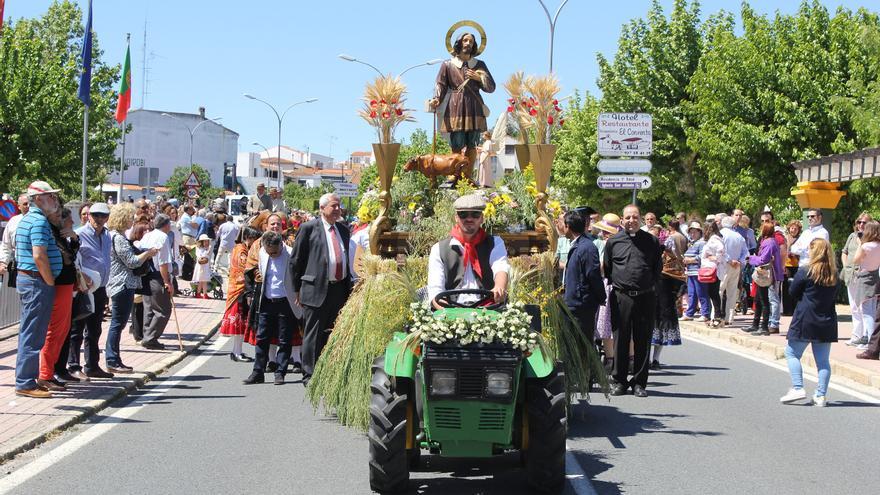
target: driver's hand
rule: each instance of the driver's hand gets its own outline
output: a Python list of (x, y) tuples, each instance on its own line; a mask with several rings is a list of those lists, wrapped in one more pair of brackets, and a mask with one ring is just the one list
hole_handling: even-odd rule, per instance
[(500, 287), (496, 286), (496, 287), (492, 289), (493, 296), (495, 303), (500, 303), (505, 301), (507, 296), (507, 292), (506, 287)]

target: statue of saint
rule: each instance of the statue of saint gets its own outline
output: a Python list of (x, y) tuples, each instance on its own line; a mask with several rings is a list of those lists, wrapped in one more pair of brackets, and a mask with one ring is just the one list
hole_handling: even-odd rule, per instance
[(486, 64), (475, 57), (481, 53), (485, 45), (485, 36), (483, 35), (479, 48), (475, 35), (467, 31), (456, 40), (450, 51), (452, 58), (443, 62), (437, 75), (433, 98), (429, 103), (431, 109), (436, 111), (440, 124), (440, 132), (448, 133), (452, 151), (458, 154), (464, 147), (470, 164), (474, 164), (482, 133), (487, 130), (488, 107), (484, 104), (480, 91), (488, 93), (494, 92), (496, 85)]

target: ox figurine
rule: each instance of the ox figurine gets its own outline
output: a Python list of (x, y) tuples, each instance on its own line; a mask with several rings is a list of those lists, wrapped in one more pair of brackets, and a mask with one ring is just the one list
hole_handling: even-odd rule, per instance
[(473, 183), (473, 164), (469, 159), (467, 155), (467, 148), (463, 148), (460, 152), (446, 155), (428, 154), (410, 158), (406, 163), (404, 167), (404, 171), (418, 171), (430, 179), (432, 188), (436, 186), (436, 181), (437, 177), (449, 177), (454, 186), (463, 176), (467, 180)]

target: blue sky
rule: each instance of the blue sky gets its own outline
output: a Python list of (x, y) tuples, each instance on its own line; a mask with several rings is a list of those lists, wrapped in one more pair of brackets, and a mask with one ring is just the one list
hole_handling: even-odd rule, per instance
[[(127, 32), (132, 34), (133, 108), (142, 107), (144, 27), (147, 23), (148, 92), (144, 108), (194, 113), (203, 105), (209, 117), (223, 117), (223, 124), (240, 134), (240, 151), (255, 151), (254, 140), (270, 147), (277, 143), (277, 121), (268, 107), (242, 96), (246, 91), (283, 109), (295, 102), (314, 97), (320, 101), (294, 108), (284, 120), (282, 143), (345, 160), (349, 151), (366, 150), (376, 140), (374, 131), (356, 115), (364, 83), (376, 75), (369, 67), (341, 60), (336, 55), (346, 53), (373, 64), (385, 72), (395, 72), (430, 59), (448, 57), (444, 43), (446, 30), (458, 20), (473, 19), (484, 26), (489, 42), (482, 56), (500, 87), (485, 99), (495, 119), (506, 107), (506, 95), (500, 83), (516, 70), (538, 75), (548, 72), (549, 23), (537, 0), (481, 0), (459, 1), (252, 0), (248, 2), (219, 0), (94, 0), (94, 27), (108, 63), (122, 63)], [(651, 0), (616, 1), (570, 0), (561, 12), (556, 29), (554, 68), (563, 88), (561, 97), (576, 90), (597, 93), (597, 51), (613, 58), (621, 25), (633, 18), (645, 16)], [(418, 126), (430, 130), (431, 118), (422, 111), (424, 100), (430, 98), (437, 66), (415, 68), (403, 77), (409, 88), (408, 107), (416, 109), (417, 122), (400, 126), (396, 137), (407, 138)], [(52, 0), (6, 0), (5, 18), (35, 17), (43, 14)], [(750, 2), (759, 12), (795, 12), (800, 1), (761, 1)], [(739, 12), (739, 0), (707, 0), (701, 3), (703, 17), (722, 9)], [(853, 9), (876, 1), (823, 1), (832, 11), (840, 5)], [(562, 0), (544, 0), (552, 14)], [(660, 0), (668, 13), (673, 0)], [(77, 0), (84, 7), (88, 0)]]

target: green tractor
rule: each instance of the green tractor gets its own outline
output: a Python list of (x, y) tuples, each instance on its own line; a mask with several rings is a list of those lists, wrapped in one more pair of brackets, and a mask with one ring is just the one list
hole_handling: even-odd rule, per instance
[[(475, 343), (466, 345), (422, 343), (415, 350), (405, 344), (406, 333), (398, 332), (387, 346), (385, 354), (374, 361), (372, 369), (369, 439), (371, 489), (381, 492), (394, 492), (406, 489), (410, 471), (419, 468), (421, 451), (457, 458), (484, 458), (519, 450), (529, 486), (540, 491), (559, 491), (564, 485), (567, 428), (565, 378), (561, 363), (550, 363), (538, 349), (527, 354), (512, 345)], [(503, 304), (483, 305), (491, 300), (493, 294), (487, 290), (467, 289), (442, 292), (434, 299), (445, 308), (433, 313), (436, 318), (449, 319), (472, 318), (478, 307), (497, 317), (503, 309)], [(481, 299), (468, 303), (457, 303), (452, 298), (464, 294), (475, 294)], [(532, 331), (540, 331), (540, 319), (532, 313)]]

